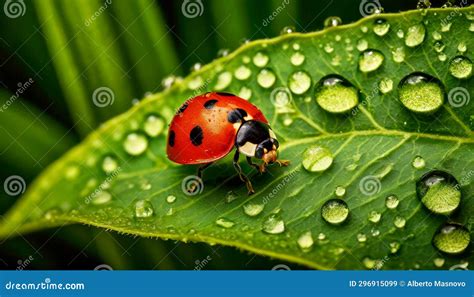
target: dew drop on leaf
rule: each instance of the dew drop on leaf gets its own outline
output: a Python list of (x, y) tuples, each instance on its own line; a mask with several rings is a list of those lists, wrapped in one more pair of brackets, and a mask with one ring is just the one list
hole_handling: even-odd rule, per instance
[(340, 17), (334, 16), (330, 16), (324, 20), (324, 28), (327, 28), (334, 27), (338, 26), (342, 24), (342, 21)]
[(272, 70), (268, 69), (262, 69), (259, 73), (257, 77), (257, 82), (260, 86), (264, 88), (268, 88), (272, 87), (276, 80), (276, 77)]
[(215, 90), (219, 91), (223, 90), (229, 86), (232, 81), (232, 75), (230, 72), (226, 71), (224, 72), (223, 72), (218, 75), (216, 83), (214, 87)]
[(377, 70), (382, 64), (384, 60), (384, 56), (380, 51), (372, 49), (367, 49), (360, 54), (359, 59), (359, 70), (363, 72), (371, 72)]
[(462, 53), (466, 52), (467, 48), (467, 47), (466, 43), (462, 41), (462, 42), (459, 43), (457, 49), (460, 53)]
[(331, 152), (327, 148), (320, 146), (314, 146), (306, 149), (303, 155), (303, 159), (302, 164), (305, 169), (310, 172), (321, 172), (326, 170), (330, 167), (333, 162), (333, 156)]
[(314, 243), (311, 232), (309, 231), (304, 233), (298, 238), (297, 243), (301, 250), (305, 252), (309, 251), (312, 247)]
[(468, 230), (463, 226), (459, 224), (455, 223), (447, 223), (438, 230), (433, 237), (432, 243), (438, 250), (447, 254), (459, 254), (465, 251), (468, 246), (470, 242), (470, 235)]
[(332, 42), (328, 43), (324, 45), (324, 49), (326, 53), (332, 53), (334, 50), (333, 44), (331, 43)]
[(456, 179), (450, 174), (446, 172), (438, 170), (434, 170), (424, 175), (417, 181), (416, 188), (418, 197), (428, 210), (434, 213), (448, 215), (455, 211), (459, 207), (461, 200), (461, 195), (460, 186)]
[(440, 258), (438, 257), (434, 259), (433, 262), (436, 267), (440, 268), (444, 265), (445, 261), (445, 259), (444, 258)]
[(470, 59), (464, 56), (457, 56), (450, 60), (449, 71), (452, 76), (459, 79), (467, 79), (471, 77), (473, 71), (473, 67), (472, 63)]
[(119, 165), (118, 162), (114, 156), (108, 155), (103, 158), (102, 165), (102, 170), (107, 174), (109, 174), (113, 172), (117, 169)]
[(153, 206), (150, 201), (146, 200), (139, 200), (135, 202), (135, 217), (138, 218), (148, 218), (154, 215), (154, 210)]
[(362, 243), (367, 241), (367, 237), (364, 233), (361, 233), (357, 234), (357, 241), (361, 243)]
[(291, 64), (295, 66), (299, 66), (300, 65), (304, 62), (305, 58), (305, 56), (300, 52), (296, 52), (294, 53), (293, 53), (290, 59)]
[(321, 233), (318, 234), (318, 240), (323, 241), (326, 239), (326, 235), (325, 234), (321, 232)]
[(176, 196), (172, 195), (168, 195), (166, 198), (167, 203), (171, 204), (175, 202), (177, 198)]
[(189, 81), (187, 85), (190, 90), (196, 90), (198, 89), (202, 86), (204, 82), (201, 76), (196, 76)]
[(381, 36), (383, 36), (387, 34), (390, 28), (390, 23), (385, 20), (380, 18), (381, 19), (376, 19), (374, 22), (373, 31), (376, 35)]
[(416, 157), (412, 160), (412, 164), (413, 168), (418, 169), (423, 169), (425, 167), (426, 163), (423, 157), (419, 156), (414, 156)]
[(337, 186), (335, 190), (335, 195), (340, 198), (342, 197), (346, 194), (346, 190), (345, 187), (341, 186)]
[(235, 224), (234, 222), (228, 219), (224, 218), (219, 218), (215, 221), (216, 225), (217, 225), (223, 228), (230, 228), (234, 226)]
[(398, 29), (396, 35), (397, 33), (397, 37), (401, 39), (402, 38), (404, 37), (404, 31), (402, 29)]
[(366, 40), (362, 38), (357, 41), (356, 48), (360, 51), (362, 52), (363, 51), (367, 49), (368, 48), (368, 44), (367, 40)]
[(127, 153), (133, 156), (137, 156), (143, 153), (147, 149), (148, 145), (148, 141), (146, 137), (143, 134), (134, 132), (127, 135), (125, 141), (124, 139), (123, 146), (124, 148)]
[(304, 93), (310, 88), (311, 84), (311, 77), (304, 71), (298, 71), (296, 72), (295, 72), (290, 76), (288, 81), (288, 85), (291, 91), (295, 94), (302, 94)]
[(249, 78), (251, 74), (251, 69), (244, 65), (240, 65), (234, 72), (234, 76), (239, 80), (245, 80)]
[(359, 91), (349, 82), (341, 76), (335, 74), (331, 74), (324, 77), (317, 83), (315, 93), (316, 101), (321, 108), (331, 113), (346, 113), (359, 104)]
[(399, 250), (401, 246), (402, 245), (398, 242), (396, 241), (392, 241), (394, 242), (389, 243), (390, 248), (390, 252), (393, 254), (397, 253)]
[(326, 201), (323, 205), (321, 209), (321, 214), (323, 219), (327, 222), (331, 224), (336, 225), (343, 223), (348, 217), (349, 213), (349, 209), (346, 202), (340, 199), (333, 199)]
[(163, 132), (165, 126), (165, 122), (164, 119), (157, 115), (147, 115), (144, 125), (144, 130), (147, 135), (151, 137), (155, 137), (159, 135)]
[(255, 66), (260, 67), (260, 68), (265, 66), (267, 65), (269, 61), (269, 57), (265, 54), (261, 52), (257, 52), (253, 58), (253, 62)]
[(80, 172), (80, 170), (77, 166), (71, 165), (72, 166), (68, 166), (65, 172), (65, 175), (66, 179), (71, 180), (75, 179), (79, 176)]
[(285, 224), (283, 220), (281, 218), (279, 214), (271, 214), (271, 215), (267, 217), (264, 221), (262, 225), (262, 231), (268, 234), (280, 234), (284, 232), (285, 230)]
[(442, 32), (446, 32), (450, 31), (450, 29), (452, 25), (452, 23), (444, 21), (445, 22), (441, 22), (441, 30)]
[(295, 32), (295, 28), (292, 26), (285, 26), (285, 28), (284, 26), (280, 32), (280, 35), (284, 35), (293, 33)]
[(405, 45), (409, 47), (415, 47), (419, 45), (424, 41), (426, 33), (426, 29), (424, 25), (420, 23), (416, 24), (409, 27), (405, 36)]
[(371, 211), (368, 216), (368, 220), (373, 223), (378, 223), (380, 220), (382, 216), (380, 212), (375, 211)]
[(404, 61), (405, 57), (405, 51), (403, 47), (397, 47), (396, 49), (392, 50), (392, 57), (395, 62), (400, 63)]
[(447, 57), (447, 56), (446, 54), (441, 52), (438, 56), (439, 61), (443, 61), (442, 62), (446, 61)]
[(244, 213), (249, 216), (252, 217), (259, 215), (263, 210), (265, 205), (262, 202), (262, 204), (250, 202), (243, 206)]
[(445, 44), (441, 41), (436, 41), (433, 45), (434, 50), (439, 53), (443, 51), (445, 47)]
[(393, 223), (395, 227), (400, 228), (401, 228), (405, 227), (406, 223), (406, 219), (400, 216), (396, 216), (394, 219)]
[(102, 190), (102, 191), (96, 193), (91, 195), (92, 197), (91, 203), (95, 205), (102, 205), (107, 203), (111, 201), (112, 199), (112, 195), (107, 191)]
[(393, 80), (389, 78), (382, 78), (379, 83), (379, 89), (381, 92), (381, 93), (385, 94), (391, 91), (392, 91), (393, 87)]
[(412, 112), (428, 114), (436, 111), (441, 107), (444, 102), (445, 94), (443, 87), (438, 79), (422, 72), (415, 72), (404, 77), (401, 81), (398, 87), (399, 99), (404, 106)]
[(251, 89), (244, 86), (244, 87), (241, 88), (238, 95), (240, 95), (238, 96), (247, 100), (249, 100), (250, 99), (252, 95), (252, 91)]

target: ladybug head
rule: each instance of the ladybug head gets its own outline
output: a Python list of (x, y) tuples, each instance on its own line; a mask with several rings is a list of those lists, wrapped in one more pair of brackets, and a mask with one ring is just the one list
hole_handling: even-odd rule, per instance
[(240, 152), (247, 156), (258, 158), (263, 160), (267, 164), (271, 164), (277, 160), (277, 151), (279, 144), (275, 134), (267, 124), (255, 120), (251, 120), (243, 123), (239, 129), (236, 138), (236, 145)]

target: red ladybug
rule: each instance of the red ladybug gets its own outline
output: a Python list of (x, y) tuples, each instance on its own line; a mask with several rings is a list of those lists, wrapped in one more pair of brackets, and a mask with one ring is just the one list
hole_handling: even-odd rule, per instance
[[(268, 164), (277, 163), (281, 166), (287, 166), (290, 162), (286, 160), (277, 160), (277, 150), (279, 146), (275, 133), (271, 130), (267, 120), (258, 108), (244, 99), (229, 93), (211, 92), (187, 100), (180, 108), (170, 124), (167, 145), (167, 154), (169, 159), (180, 164), (201, 164), (197, 174), (201, 179), (203, 170), (215, 161), (224, 157), (235, 147), (236, 149), (233, 162), (234, 167), (238, 173), (241, 180), (246, 183), (250, 195), (254, 192), (251, 182), (243, 173), (238, 161), (241, 153), (246, 156), (247, 162), (262, 173)], [(258, 165), (252, 162), (252, 157), (263, 160), (262, 164)]]

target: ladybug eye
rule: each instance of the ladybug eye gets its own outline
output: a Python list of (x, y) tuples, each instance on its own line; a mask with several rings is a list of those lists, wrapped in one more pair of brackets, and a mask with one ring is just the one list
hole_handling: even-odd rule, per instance
[(279, 147), (279, 142), (275, 139), (273, 139), (273, 143), (277, 150)]
[(258, 147), (255, 152), (255, 156), (256, 158), (260, 159), (263, 157), (264, 151), (263, 153), (263, 149), (262, 147)]

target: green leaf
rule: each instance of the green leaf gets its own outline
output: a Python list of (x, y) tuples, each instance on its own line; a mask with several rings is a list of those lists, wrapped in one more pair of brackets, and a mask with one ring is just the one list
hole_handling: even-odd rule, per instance
[[(463, 254), (456, 257), (443, 255), (432, 246), (431, 241), (438, 228), (449, 220), (462, 224), (472, 232), (473, 190), (472, 178), (474, 139), (469, 121), (474, 113), (473, 103), (447, 100), (435, 114), (418, 115), (403, 107), (398, 98), (397, 84), (408, 74), (421, 71), (439, 79), (447, 93), (458, 87), (472, 97), (472, 78), (460, 80), (451, 76), (448, 69), (450, 59), (466, 46), (467, 50), (463, 54), (472, 60), (473, 38), (470, 29), (474, 11), (471, 7), (410, 12), (369, 17), (356, 23), (307, 34), (291, 34), (273, 39), (251, 42), (228, 56), (214, 61), (162, 93), (148, 97), (129, 111), (106, 123), (44, 172), (15, 207), (6, 215), (0, 230), (2, 236), (72, 223), (83, 223), (139, 236), (223, 244), (321, 269), (360, 269), (373, 267), (387, 269), (437, 268), (432, 259), (445, 258), (444, 269), (463, 260), (472, 261), (471, 247)], [(168, 123), (178, 106), (187, 98), (214, 89), (224, 90), (246, 97), (263, 111), (279, 138), (281, 158), (292, 160), (289, 167), (270, 166), (268, 173), (260, 175), (246, 165), (242, 165), (252, 181), (257, 194), (248, 197), (246, 189), (233, 171), (230, 155), (205, 172), (203, 193), (188, 197), (182, 190), (182, 181), (196, 172), (193, 166), (179, 166), (168, 161), (165, 154), (166, 134), (147, 138), (148, 148), (144, 153), (134, 157), (127, 154), (122, 145), (129, 132), (143, 133), (145, 120), (149, 114), (158, 114)], [(421, 176), (434, 168), (450, 172), (461, 184), (462, 200), (458, 211), (448, 217), (431, 213), (417, 198), (415, 183)], [(348, 114), (337, 115), (326, 112), (315, 102), (316, 83), (328, 74), (339, 74), (353, 84), (361, 92), (359, 105)], [(334, 198), (337, 185), (346, 188), (344, 199), (351, 211), (346, 222), (338, 226), (328, 224), (321, 218), (321, 207), (328, 200)], [(333, 164), (325, 171), (318, 173), (305, 170), (302, 163), (306, 149), (317, 145), (325, 147), (333, 156)], [(381, 67), (371, 73), (363, 73), (357, 69), (361, 40), (367, 41), (368, 47), (380, 51), (385, 58)], [(423, 43), (413, 48), (405, 46), (408, 27), (423, 23), (426, 29)], [(285, 223), (285, 231), (276, 235), (262, 232), (263, 223), (273, 214)], [(258, 52), (270, 58), (264, 70), (274, 74), (275, 82), (267, 77), (268, 88), (262, 88), (262, 69), (252, 63)], [(288, 87), (294, 91), (289, 106), (274, 105), (274, 89)], [(311, 79), (310, 88), (301, 94), (294, 94), (306, 84), (291, 84), (290, 77), (297, 71), (305, 71)], [(391, 27), (383, 38), (373, 33), (376, 18), (385, 18)], [(243, 206), (249, 203), (264, 205), (263, 212), (253, 217), (244, 214)], [(105, 156), (112, 156), (117, 162), (118, 168), (107, 176), (102, 169)], [(395, 210), (385, 207), (386, 197), (393, 194), (401, 201)], [(439, 34), (444, 45), (445, 62), (433, 45)], [(297, 51), (306, 57), (300, 66), (291, 65), (291, 57)], [(403, 63), (396, 62), (391, 54), (401, 47), (405, 54)], [(379, 82), (392, 80), (393, 90), (381, 93)], [(308, 244), (308, 233), (315, 242), (309, 250), (301, 250), (298, 241)], [(375, 181), (375, 192), (362, 188), (368, 177)], [(369, 214), (375, 210), (382, 215), (378, 223), (369, 222)], [(422, 156), (426, 166), (412, 166), (415, 156)], [(221, 81), (227, 71), (233, 76), (228, 85)], [(250, 69), (250, 77), (241, 76), (242, 67)], [(166, 200), (171, 194), (177, 198), (172, 204)], [(399, 250), (392, 254), (394, 243), (400, 244)], [(448, 31), (440, 24), (451, 23)], [(406, 35), (400, 39), (400, 30)]]

